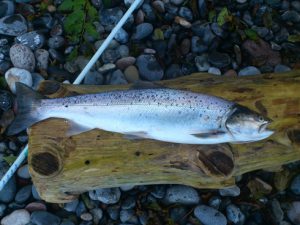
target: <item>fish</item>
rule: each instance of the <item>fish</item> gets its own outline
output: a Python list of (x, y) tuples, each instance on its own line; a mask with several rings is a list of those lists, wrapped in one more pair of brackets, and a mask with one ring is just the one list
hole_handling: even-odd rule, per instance
[(16, 86), (17, 95), (16, 99), (17, 111), (16, 117), (12, 124), (7, 128), (7, 135), (13, 135), (22, 131), (40, 121), (50, 118), (62, 118), (68, 120), (71, 124), (68, 135), (76, 135), (94, 129), (99, 129), (111, 132), (122, 133), (127, 139), (152, 139), (166, 142), (186, 144), (207, 144), (230, 143), (240, 143), (258, 141), (267, 138), (274, 133), (266, 127), (271, 123), (271, 120), (246, 107), (231, 101), (215, 96), (183, 90), (168, 88), (155, 88), (120, 90), (91, 94), (80, 95), (68, 97), (50, 99), (43, 96), (29, 87), (23, 84), (18, 82)]

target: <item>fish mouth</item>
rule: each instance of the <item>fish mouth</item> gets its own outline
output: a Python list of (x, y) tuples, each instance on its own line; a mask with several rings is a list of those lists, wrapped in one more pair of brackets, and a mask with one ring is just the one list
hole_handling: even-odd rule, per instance
[(267, 129), (267, 128), (270, 123), (270, 121), (266, 121), (266, 122), (262, 124), (259, 128), (258, 132), (261, 133), (265, 131), (271, 131)]

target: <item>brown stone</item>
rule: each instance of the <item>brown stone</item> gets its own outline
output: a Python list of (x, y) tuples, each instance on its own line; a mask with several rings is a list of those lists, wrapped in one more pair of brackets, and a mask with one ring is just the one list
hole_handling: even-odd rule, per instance
[(227, 71), (224, 73), (224, 76), (232, 77), (236, 77), (237, 76), (237, 72), (235, 70), (231, 69)]

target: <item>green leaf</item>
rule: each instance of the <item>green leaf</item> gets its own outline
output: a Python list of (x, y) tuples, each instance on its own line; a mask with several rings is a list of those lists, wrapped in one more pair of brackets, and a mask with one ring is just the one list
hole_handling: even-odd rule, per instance
[(87, 14), (89, 18), (89, 20), (94, 21), (98, 19), (98, 13), (95, 7), (94, 7), (90, 4), (88, 2), (87, 9)]
[(64, 11), (68, 11), (73, 10), (74, 3), (73, 0), (64, 0), (60, 6), (59, 5), (58, 10)]
[(289, 35), (288, 40), (290, 42), (296, 43), (294, 42), (300, 42), (300, 34), (296, 34), (298, 35)]
[(256, 32), (257, 31), (255, 31), (252, 29), (247, 29), (243, 31), (245, 32), (245, 33), (248, 38), (255, 41), (258, 40), (258, 36)]
[(8, 155), (10, 156), (4, 156), (3, 158), (9, 165), (10, 166), (13, 164), (17, 157), (13, 155)]
[(154, 31), (154, 39), (157, 40), (164, 40), (164, 34), (162, 30), (158, 28), (157, 27)]
[(88, 34), (93, 37), (97, 39), (98, 37), (99, 39), (99, 34), (96, 30), (93, 24), (89, 23), (86, 23), (85, 25), (85, 29)]
[(224, 7), (219, 14), (217, 18), (217, 22), (219, 26), (221, 26), (227, 22), (229, 21), (230, 17), (230, 13), (227, 8), (228, 7)]

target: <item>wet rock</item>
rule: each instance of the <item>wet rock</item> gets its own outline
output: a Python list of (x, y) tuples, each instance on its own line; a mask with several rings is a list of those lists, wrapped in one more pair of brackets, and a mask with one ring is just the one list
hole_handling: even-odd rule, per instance
[(291, 222), (295, 225), (296, 225), (300, 224), (300, 201), (295, 201), (293, 202), (292, 202), (287, 212), (287, 215)]
[(29, 223), (30, 221), (30, 214), (24, 209), (19, 209), (14, 211), (10, 214), (1, 219), (1, 225), (25, 225)]
[(292, 8), (293, 8), (298, 12), (300, 12), (300, 2), (295, 0), (296, 1), (292, 1), (291, 4)]
[(68, 211), (69, 212), (76, 212), (77, 207), (79, 203), (79, 200), (77, 199), (75, 200), (64, 204), (64, 210)]
[(120, 206), (116, 205), (112, 205), (111, 207), (110, 205), (107, 209), (107, 212), (109, 216), (112, 220), (118, 220), (120, 213)]
[(219, 190), (219, 194), (222, 196), (226, 196), (235, 197), (240, 195), (240, 188), (237, 186), (232, 186), (234, 187), (224, 188), (226, 189), (221, 189)]
[(121, 70), (118, 70), (114, 71), (110, 77), (109, 82), (109, 84), (114, 85), (126, 84), (128, 83), (122, 71)]
[(123, 185), (119, 187), (122, 191), (126, 192), (131, 190), (135, 188), (135, 185)]
[(275, 66), (274, 71), (276, 73), (286, 72), (291, 71), (291, 68), (287, 66), (280, 64), (279, 64)]
[(100, 21), (101, 24), (105, 26), (112, 26), (117, 24), (122, 17), (123, 16), (123, 12), (120, 8), (116, 7), (115, 8), (105, 9), (99, 11)]
[(177, 16), (176, 16), (174, 20), (174, 22), (182, 26), (183, 27), (188, 29), (191, 28), (192, 24), (189, 22), (184, 18)]
[(32, 32), (25, 33), (16, 37), (16, 43), (18, 43), (24, 45), (28, 47), (32, 50), (35, 50), (40, 48), (44, 45), (45, 41), (45, 36), (40, 33), (36, 31), (30, 31)]
[(125, 210), (129, 209), (133, 209), (136, 205), (136, 203), (135, 196), (128, 196), (123, 202), (121, 208)]
[(240, 70), (238, 74), (240, 76), (254, 75), (258, 75), (261, 74), (260, 70), (253, 66), (250, 66), (246, 67)]
[(31, 185), (27, 185), (27, 186), (22, 187), (17, 193), (15, 197), (15, 201), (18, 203), (23, 203), (27, 201), (31, 196), (31, 191), (32, 189)]
[(208, 71), (208, 73), (216, 75), (221, 75), (221, 73), (220, 69), (219, 69), (215, 67), (210, 67)]
[(221, 28), (218, 24), (219, 23), (212, 23), (211, 25), (211, 29), (215, 35), (216, 35), (222, 38), (225, 38), (227, 34), (224, 30), (224, 29)]
[(22, 166), (17, 170), (17, 173), (18, 177), (25, 179), (30, 179), (31, 177), (31, 175), (29, 173), (28, 164), (26, 164)]
[(8, 182), (5, 187), (5, 188), (0, 191), (0, 202), (7, 203), (11, 202), (14, 198), (16, 193), (16, 184), (15, 179), (13, 176)]
[(300, 195), (300, 174), (298, 175), (292, 180), (290, 188), (293, 193), (297, 195)]
[(99, 221), (102, 219), (103, 215), (103, 210), (102, 212), (101, 208), (94, 208), (91, 210), (90, 211), (93, 216), (93, 223), (95, 224), (99, 224)]
[(243, 225), (245, 221), (245, 216), (238, 207), (233, 204), (231, 204), (226, 207), (226, 213), (228, 220), (232, 222), (237, 225)]
[(59, 217), (51, 213), (44, 211), (36, 211), (31, 214), (31, 222), (36, 225), (43, 225), (48, 224), (55, 225), (59, 225), (61, 220)]
[(34, 70), (35, 66), (35, 58), (33, 53), (30, 48), (21, 44), (14, 44), (10, 49), (9, 55), (13, 65), (18, 68), (23, 69), (30, 71), (30, 72)]
[(155, 9), (160, 13), (164, 13), (165, 11), (165, 7), (163, 2), (159, 0), (157, 0), (153, 2), (152, 5), (154, 9)]
[(57, 36), (50, 37), (48, 40), (48, 44), (49, 48), (55, 49), (59, 49), (60, 48), (65, 44), (65, 40), (62, 36), (56, 35)]
[(0, 4), (0, 18), (6, 16), (8, 16), (14, 14), (15, 9), (14, 2), (12, 1), (1, 1)]
[(210, 66), (209, 62), (208, 61), (208, 56), (205, 54), (204, 54), (200, 56), (196, 56), (195, 59), (195, 63), (197, 68), (199, 72), (204, 72), (208, 71), (208, 70)]
[(32, 197), (33, 195), (34, 199), (39, 200), (41, 200), (41, 196), (40, 198), (39, 194), (36, 189), (34, 185), (32, 185)]
[(197, 204), (200, 202), (200, 198), (196, 190), (191, 187), (182, 185), (175, 185), (170, 187), (166, 190), (166, 194), (164, 200), (167, 204), (171, 204), (176, 203), (180, 204), (189, 205)]
[(12, 36), (17, 36), (23, 34), (27, 32), (27, 23), (25, 19), (22, 15), (18, 14), (16, 14), (14, 15), (6, 16), (0, 19), (0, 34), (2, 34)]
[(111, 63), (107, 63), (109, 64), (104, 64), (103, 66), (98, 69), (98, 73), (99, 72), (103, 74), (106, 74), (112, 71), (116, 68), (116, 65)]
[(189, 8), (185, 7), (180, 7), (179, 11), (178, 12), (179, 16), (186, 19), (186, 20), (191, 21), (193, 20), (193, 14), (191, 10)]
[(137, 59), (136, 64), (138, 68), (140, 76), (144, 79), (150, 81), (154, 81), (161, 80), (164, 74), (164, 72), (159, 63), (157, 62), (156, 58), (152, 55), (140, 55)]
[(106, 204), (114, 204), (118, 202), (120, 198), (121, 194), (120, 189), (118, 188), (101, 188), (103, 189), (99, 189), (92, 191), (89, 192), (89, 195), (92, 200), (98, 200)]
[(153, 25), (149, 23), (142, 23), (138, 25), (137, 25), (133, 32), (132, 37), (133, 40), (141, 40), (149, 36), (153, 31)]
[(208, 204), (209, 206), (214, 208), (214, 209), (218, 210), (222, 202), (221, 198), (217, 196), (214, 196), (210, 198)]
[(165, 74), (165, 79), (173, 79), (177, 77), (182, 76), (182, 74), (180, 66), (177, 64), (172, 64), (166, 69)]
[(127, 32), (122, 28), (116, 33), (116, 34), (114, 38), (115, 38), (115, 41), (116, 39), (119, 43), (124, 44), (128, 42), (128, 38), (129, 36)]
[(4, 111), (7, 111), (12, 108), (13, 104), (13, 99), (10, 93), (6, 91), (0, 91), (0, 109)]
[(47, 50), (43, 49), (37, 49), (35, 52), (36, 61), (36, 65), (39, 70), (44, 70), (46, 71), (48, 67), (49, 56), (49, 52)]
[(47, 211), (47, 208), (45, 204), (41, 202), (32, 202), (28, 204), (25, 208), (28, 212), (41, 211)]
[(94, 218), (93, 217), (90, 213), (84, 213), (80, 215), (80, 218), (84, 221), (90, 221)]
[(281, 18), (285, 21), (289, 22), (298, 23), (300, 22), (300, 14), (297, 12), (293, 10), (287, 10), (289, 11), (285, 11), (281, 16)]
[(120, 213), (120, 219), (122, 223), (134, 224), (138, 224), (138, 219), (136, 215), (135, 216), (135, 211), (133, 210), (121, 210)]
[(128, 82), (132, 83), (138, 80), (139, 80), (139, 73), (137, 68), (133, 65), (132, 65), (128, 67), (127, 67), (124, 72), (125, 77)]
[(198, 205), (194, 210), (194, 214), (197, 219), (204, 225), (226, 225), (227, 223), (226, 217), (220, 212), (213, 208), (205, 205)]
[(205, 44), (203, 42), (200, 38), (201, 37), (195, 36), (193, 36), (191, 40), (191, 50), (194, 54), (195, 53), (201, 54), (207, 51), (208, 50), (208, 46)]
[(8, 85), (10, 89), (13, 93), (16, 93), (15, 83), (18, 82), (25, 84), (30, 87), (32, 86), (32, 78), (31, 74), (27, 70), (16, 68), (10, 68), (5, 74), (5, 78)]
[(100, 72), (96, 71), (90, 71), (85, 77), (83, 83), (87, 85), (102, 85), (104, 82), (104, 78), (102, 74)]
[(134, 57), (128, 56), (130, 57), (125, 57), (118, 60), (116, 63), (117, 68), (121, 69), (122, 70), (123, 70), (132, 65), (136, 62), (136, 59)]
[(231, 63), (231, 59), (229, 55), (225, 53), (215, 52), (211, 52), (213, 53), (209, 53), (208, 58), (209, 63), (218, 68), (223, 68), (227, 66)]
[(277, 199), (273, 199), (271, 202), (271, 210), (273, 217), (277, 223), (278, 222), (279, 222), (283, 220), (284, 218), (284, 213), (281, 208), (279, 201)]
[(145, 2), (142, 6), (142, 9), (144, 13), (145, 17), (145, 21), (154, 22), (156, 21), (155, 11), (153, 9), (150, 4), (146, 3)]
[(101, 58), (104, 63), (113, 63), (119, 59), (120, 57), (121, 59), (121, 57), (118, 51), (116, 50), (110, 49), (106, 49), (108, 50), (105, 50)]
[(128, 46), (124, 45), (120, 45), (116, 50), (116, 52), (117, 50), (120, 56), (120, 57), (124, 58), (122, 57), (128, 57), (129, 55), (129, 50)]

